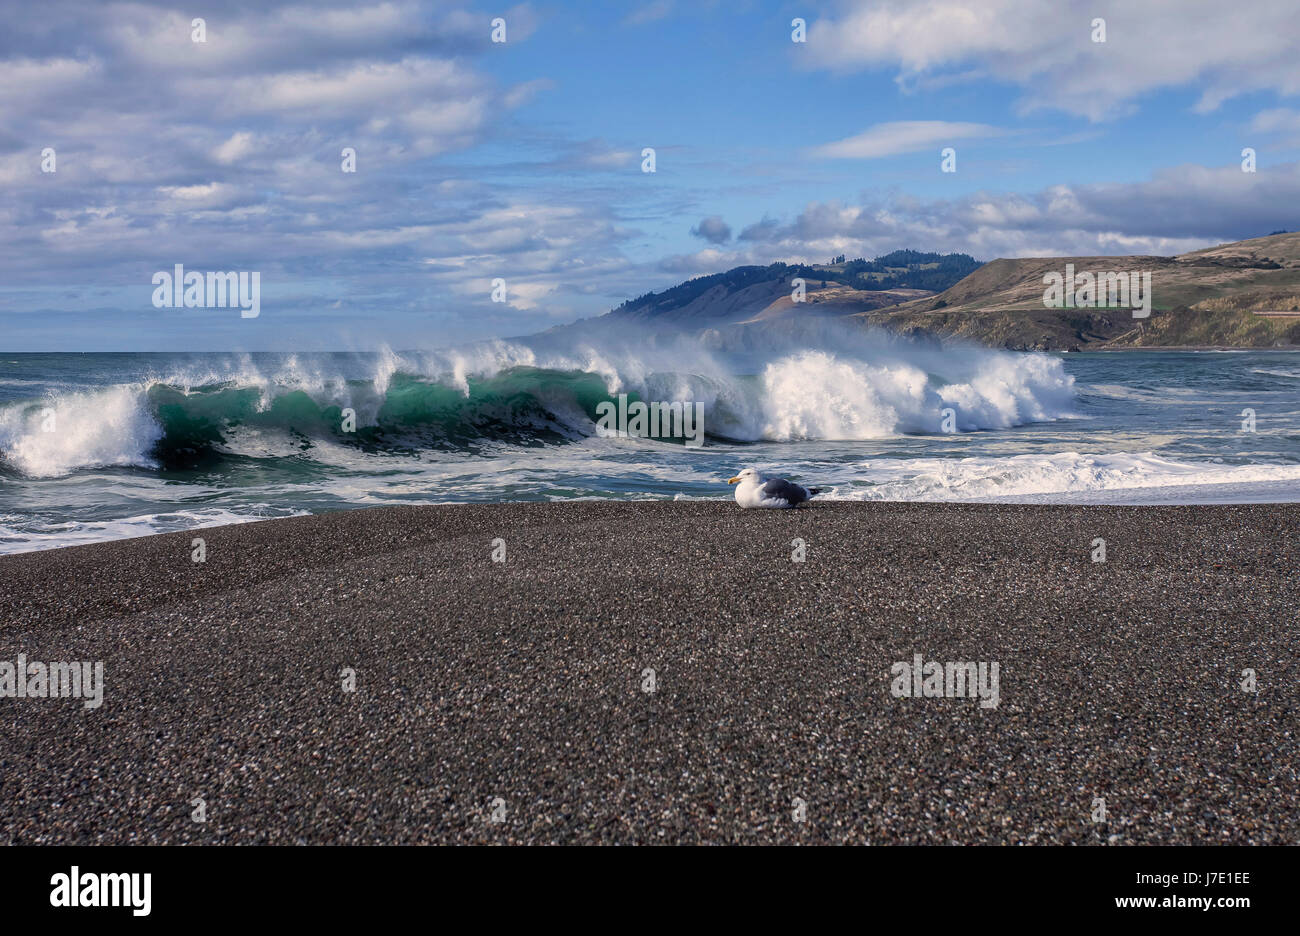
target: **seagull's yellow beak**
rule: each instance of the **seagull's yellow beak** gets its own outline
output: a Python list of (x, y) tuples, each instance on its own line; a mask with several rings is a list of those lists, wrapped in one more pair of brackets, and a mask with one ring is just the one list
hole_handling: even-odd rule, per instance
[(735, 484), (740, 482), (742, 480), (738, 477), (733, 477), (728, 480), (727, 484)]

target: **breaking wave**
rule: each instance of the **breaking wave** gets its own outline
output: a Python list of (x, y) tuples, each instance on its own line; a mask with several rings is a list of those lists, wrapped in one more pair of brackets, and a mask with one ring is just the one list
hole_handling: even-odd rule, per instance
[(432, 448), (473, 452), (482, 445), (555, 446), (594, 435), (599, 405), (625, 392), (632, 401), (703, 402), (707, 436), (733, 441), (861, 440), (902, 434), (995, 429), (1069, 416), (1074, 399), (1073, 382), (1056, 359), (1046, 356), (897, 346), (782, 349), (739, 355), (704, 350), (698, 343), (661, 346), (583, 346), (557, 351), (499, 340), (456, 352), (352, 355), (332, 373), (320, 361), (288, 356), (272, 366), (254, 364), (249, 356), (231, 356), (224, 367), (170, 373), (97, 389), (50, 389), (42, 397), (7, 403), (0, 410), (0, 465), (29, 477), (61, 477), (82, 468), (124, 466), (160, 470), (193, 469), (240, 457), (310, 458), (321, 446), (345, 445), (367, 452), (415, 452)]

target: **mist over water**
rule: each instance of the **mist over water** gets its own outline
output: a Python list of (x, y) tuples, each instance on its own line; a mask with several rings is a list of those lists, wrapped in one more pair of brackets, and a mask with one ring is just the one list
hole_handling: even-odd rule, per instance
[[(813, 320), (683, 336), (641, 334), (627, 326), (560, 330), (533, 339), (489, 342), (450, 351), (313, 354), (11, 354), (0, 357), (0, 551), (9, 552), (276, 516), (391, 504), (604, 498), (728, 498), (727, 476), (750, 464), (824, 488), (829, 499), (1086, 501), (1104, 503), (1300, 500), (1300, 356), (1285, 352), (1028, 354), (928, 347)], [(597, 407), (621, 393), (636, 401), (703, 402), (706, 446), (694, 449), (671, 439), (607, 438), (596, 435)], [(1256, 433), (1241, 431), (1245, 408), (1256, 411)]]

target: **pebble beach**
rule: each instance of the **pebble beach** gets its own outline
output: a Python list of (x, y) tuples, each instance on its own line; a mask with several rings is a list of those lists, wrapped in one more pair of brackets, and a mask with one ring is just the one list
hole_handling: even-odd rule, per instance
[[(1300, 620), (1300, 505), (1157, 507), (813, 503), (795, 511), (740, 511), (733, 502), (588, 502), (390, 507), (218, 527), (0, 557), (0, 660), (103, 662), (103, 705), (89, 709), (76, 698), (0, 697), (0, 843), (416, 844), (427, 843), (1295, 844), (1300, 841)], [(995, 707), (971, 698), (897, 696), (890, 667), (916, 659), (999, 663), (1000, 693)]]

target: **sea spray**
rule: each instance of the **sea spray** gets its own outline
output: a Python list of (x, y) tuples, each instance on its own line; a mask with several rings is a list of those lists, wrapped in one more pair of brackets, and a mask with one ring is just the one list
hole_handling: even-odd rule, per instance
[[(487, 442), (525, 445), (570, 442), (598, 433), (599, 407), (625, 393), (669, 406), (680, 403), (702, 409), (712, 437), (740, 441), (865, 439), (937, 431), (944, 407), (955, 409), (959, 431), (999, 428), (1069, 415), (1073, 383), (1056, 358), (967, 350), (939, 352), (899, 344), (849, 345), (838, 350), (784, 350), (777, 340), (771, 350), (733, 354), (662, 341), (651, 347), (583, 342), (570, 346), (535, 349), (516, 342), (493, 342), (454, 351), (405, 354), (387, 351), (368, 357), (368, 372), (341, 372), (332, 356), (285, 355), (273, 367), (259, 366), (245, 354), (137, 382), (0, 406), (0, 461), (30, 477), (62, 476), (81, 468), (108, 466), (197, 468), (239, 451), (240, 439), (257, 438), (261, 455), (289, 447), (298, 454), (324, 444), (355, 445), (370, 451), (418, 451), (427, 447), (461, 449)], [(52, 406), (60, 431), (44, 432), (32, 415)]]
[(8, 404), (0, 408), (0, 460), (29, 477), (56, 477), (85, 466), (126, 466), (157, 467), (152, 453), (165, 431), (147, 406), (145, 387), (140, 384), (125, 384), (93, 391), (53, 393), (41, 400)]

